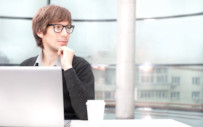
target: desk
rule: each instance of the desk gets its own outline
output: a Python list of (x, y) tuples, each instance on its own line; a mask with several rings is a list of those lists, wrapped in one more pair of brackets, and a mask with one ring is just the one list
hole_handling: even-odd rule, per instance
[[(125, 120), (121, 120), (115, 119), (117, 120), (104, 120), (103, 123), (103, 127), (192, 127), (190, 126), (185, 124), (171, 119), (152, 119), (148, 120), (144, 119), (133, 119)], [(70, 127), (88, 127), (88, 121), (80, 120), (72, 120), (70, 124)]]

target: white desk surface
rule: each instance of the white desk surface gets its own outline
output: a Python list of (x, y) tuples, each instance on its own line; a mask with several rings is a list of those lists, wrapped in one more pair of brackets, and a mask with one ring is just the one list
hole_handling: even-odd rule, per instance
[[(148, 120), (144, 119), (130, 119), (126, 120), (128, 119), (121, 120), (118, 119), (114, 120), (104, 120), (103, 122), (103, 126), (101, 127), (192, 127), (190, 126), (185, 124), (171, 119), (146, 119)], [(88, 121), (86, 120), (71, 120), (70, 127), (88, 127)]]

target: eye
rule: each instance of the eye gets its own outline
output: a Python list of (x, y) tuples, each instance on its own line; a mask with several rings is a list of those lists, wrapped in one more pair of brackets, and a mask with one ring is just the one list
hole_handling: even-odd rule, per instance
[(55, 25), (56, 30), (57, 29), (61, 29), (63, 27), (60, 25)]
[(71, 29), (71, 26), (66, 26), (67, 29)]

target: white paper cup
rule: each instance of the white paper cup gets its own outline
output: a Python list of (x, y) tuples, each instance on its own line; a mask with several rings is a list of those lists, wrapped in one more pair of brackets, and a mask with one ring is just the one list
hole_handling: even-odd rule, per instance
[(86, 103), (87, 108), (88, 118), (89, 127), (102, 127), (102, 125), (104, 114), (105, 104), (104, 100), (88, 100)]

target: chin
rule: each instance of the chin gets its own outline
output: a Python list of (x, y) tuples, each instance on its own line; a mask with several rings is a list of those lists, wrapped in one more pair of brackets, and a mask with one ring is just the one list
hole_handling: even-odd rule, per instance
[(60, 44), (59, 48), (60, 47), (67, 46), (67, 44)]
[(57, 46), (56, 49), (58, 50), (62, 47), (67, 45), (59, 45), (61, 46)]

